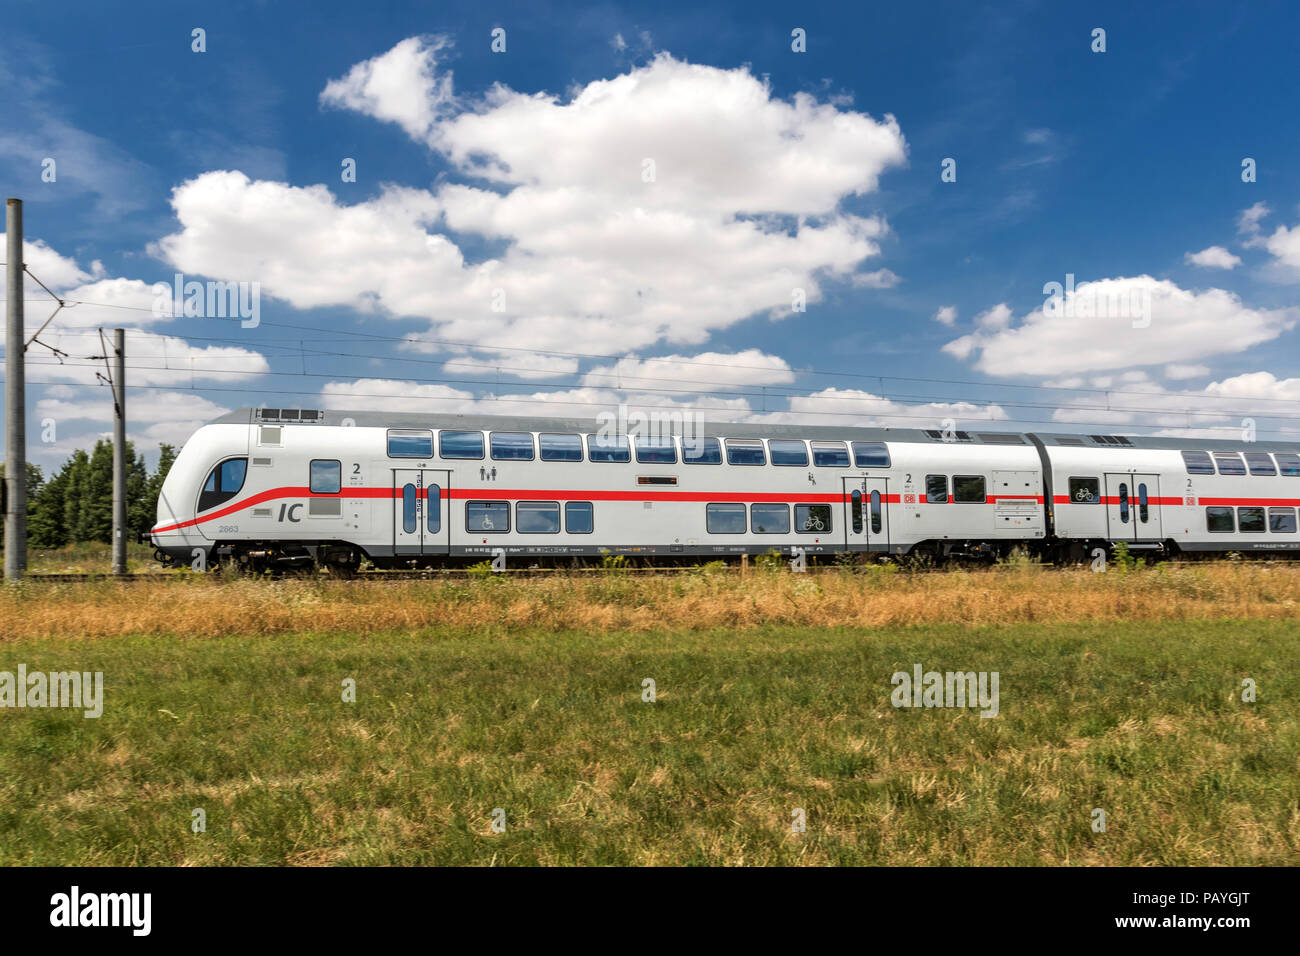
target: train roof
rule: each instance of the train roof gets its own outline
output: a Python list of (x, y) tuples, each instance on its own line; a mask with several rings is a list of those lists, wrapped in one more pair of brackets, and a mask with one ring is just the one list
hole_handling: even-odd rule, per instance
[[(244, 408), (232, 410), (209, 424), (254, 424), (341, 425), (347, 422), (360, 427), (413, 428), (596, 433), (609, 422), (595, 418), (396, 412), (363, 410)], [(1249, 442), (1220, 439), (1063, 433), (1004, 432), (966, 428), (958, 429), (945, 440), (960, 445), (1030, 445), (1035, 437), (1046, 446), (1123, 449), (1296, 451), (1300, 442)], [(849, 440), (930, 443), (945, 443), (944, 433), (938, 429), (899, 428), (862, 426), (703, 422), (703, 437)], [(674, 426), (681, 421), (666, 412)], [(680, 425), (671, 429), (675, 435), (682, 431)]]

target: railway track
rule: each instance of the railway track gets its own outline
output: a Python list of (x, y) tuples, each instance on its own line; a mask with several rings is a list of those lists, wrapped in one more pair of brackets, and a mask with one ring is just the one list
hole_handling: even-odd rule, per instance
[[(517, 579), (562, 576), (634, 576), (712, 573), (739, 575), (758, 572), (754, 566), (730, 564), (722, 568), (709, 568), (707, 572), (699, 565), (608, 568), (601, 567), (571, 568), (510, 567), (490, 575)], [(482, 571), (465, 568), (382, 570), (362, 571), (347, 577), (324, 572), (305, 572), (285, 571), (258, 577), (273, 577), (277, 580), (324, 580), (354, 583), (419, 580), (462, 580), (485, 576)], [(128, 584), (175, 580), (224, 580), (217, 574), (203, 575), (186, 570), (165, 570), (117, 575), (106, 573), (28, 573), (23, 581), (39, 583), (73, 583), (114, 582)], [(927, 567), (898, 566), (898, 573), (910, 575), (949, 572), (960, 570), (975, 573), (1004, 573), (1032, 568), (1045, 572), (1083, 568), (1087, 565), (1020, 565), (994, 564)], [(1244, 561), (1170, 559), (1160, 563), (1176, 567), (1241, 565)], [(861, 566), (848, 569), (834, 564), (818, 565), (810, 564), (805, 572), (813, 575), (840, 572), (847, 570), (864, 573)], [(1248, 562), (1260, 566), (1297, 566), (1296, 560), (1267, 559)]]

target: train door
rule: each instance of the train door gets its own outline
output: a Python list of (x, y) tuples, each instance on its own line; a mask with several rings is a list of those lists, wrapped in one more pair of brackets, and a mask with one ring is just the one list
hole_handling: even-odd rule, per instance
[(848, 550), (855, 551), (871, 550), (887, 552), (889, 548), (888, 516), (886, 488), (888, 479), (861, 476), (843, 479), (845, 544)]
[(393, 510), (393, 538), (394, 554), (400, 556), (413, 556), (449, 553), (450, 516), (449, 511), (449, 471), (422, 469), (394, 469)]
[(1159, 540), (1163, 538), (1159, 499), (1158, 475), (1131, 473), (1106, 473), (1105, 503), (1107, 514), (1108, 537), (1113, 540), (1134, 541)]

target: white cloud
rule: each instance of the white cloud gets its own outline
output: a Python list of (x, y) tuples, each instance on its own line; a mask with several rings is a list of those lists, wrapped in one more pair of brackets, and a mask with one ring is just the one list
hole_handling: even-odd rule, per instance
[(1300, 270), (1300, 226), (1289, 228), (1285, 226), (1279, 226), (1271, 236), (1261, 238), (1257, 244), (1262, 245), (1274, 258), (1278, 264), (1288, 269)]
[(1213, 356), (1242, 351), (1254, 345), (1271, 340), (1295, 325), (1300, 309), (1248, 309), (1234, 293), (1219, 289), (1197, 292), (1182, 289), (1170, 281), (1140, 276), (1083, 283), (1064, 296), (1060, 308), (1039, 307), (1021, 319), (1018, 325), (989, 326), (947, 343), (942, 351), (964, 361), (976, 355), (975, 368), (991, 375), (1054, 375), (1124, 369), (1157, 364), (1182, 364)]
[(947, 327), (952, 327), (955, 323), (958, 314), (955, 306), (941, 306), (932, 317), (932, 319)]
[(584, 375), (583, 383), (590, 386), (634, 390), (641, 388), (670, 388), (676, 383), (701, 385), (703, 391), (712, 388), (724, 389), (749, 385), (775, 385), (792, 383), (796, 377), (783, 358), (763, 353), (760, 349), (749, 349), (736, 353), (705, 352), (692, 356), (673, 355), (643, 359), (632, 357), (620, 359), (612, 365), (593, 368)]
[(1212, 268), (1230, 270), (1241, 263), (1241, 258), (1221, 246), (1212, 246), (1198, 252), (1185, 254), (1185, 262), (1204, 268)]
[(1206, 376), (1210, 374), (1209, 366), (1198, 364), (1190, 365), (1177, 363), (1164, 366), (1164, 377), (1171, 380), (1181, 380)]
[(1237, 222), (1239, 232), (1245, 234), (1252, 234), (1258, 232), (1259, 222), (1270, 214), (1270, 210), (1265, 202), (1257, 202), (1240, 213)]
[(345, 77), (329, 81), (320, 95), (322, 105), (361, 112), (381, 120), (397, 123), (411, 138), (422, 139), (427, 136), (440, 116), (448, 110), (454, 101), (451, 73), (437, 76), (438, 53), (450, 44), (446, 37), (433, 36), (407, 38), (384, 54), (354, 65)]
[(750, 420), (773, 423), (810, 424), (841, 424), (847, 426), (871, 425), (916, 428), (943, 428), (947, 420), (954, 420), (959, 428), (980, 427), (981, 423), (989, 423), (983, 427), (996, 428), (996, 422), (1007, 420), (1008, 416), (1003, 408), (997, 404), (979, 405), (968, 402), (936, 402), (917, 404), (900, 403), (863, 390), (829, 387), (808, 395), (790, 397), (788, 411), (752, 415)]
[[(1263, 371), (1243, 374), (1211, 383), (1198, 390), (1171, 391), (1151, 381), (1116, 382), (1113, 393), (1105, 396), (1094, 394), (1070, 399), (1053, 413), (1053, 420), (1061, 423), (1099, 425), (1132, 425), (1143, 431), (1154, 429), (1153, 434), (1187, 437), (1239, 437), (1243, 417), (1259, 417), (1261, 430), (1273, 424), (1267, 420), (1270, 412), (1288, 413), (1286, 403), (1300, 400), (1300, 378), (1278, 379), (1271, 373)], [(1111, 388), (1099, 378), (1091, 382), (1093, 388)]]
[[(490, 181), (491, 188), (446, 181), (431, 191), (386, 186), (375, 199), (344, 206), (325, 187), (252, 181), (232, 170), (209, 172), (176, 188), (172, 201), (181, 229), (157, 243), (157, 253), (186, 272), (233, 280), (260, 280), (264, 292), (300, 308), (333, 305), (430, 320), (438, 336), (486, 347), (566, 348), (579, 341), (592, 351), (620, 352), (664, 342), (700, 345), (715, 332), (755, 314), (789, 315), (796, 288), (817, 303), (823, 277), (850, 279), (879, 249), (886, 223), (843, 211), (842, 200), (874, 191), (882, 171), (905, 161), (906, 144), (892, 115), (879, 120), (801, 95), (782, 101), (746, 68), (727, 70), (685, 63), (665, 54), (612, 79), (591, 82), (563, 102), (550, 94), (517, 92), (499, 85), (472, 102), (452, 94), (450, 73), (439, 73), (436, 41), (413, 38), (329, 84), (324, 100), (396, 123), (446, 158), (457, 176)], [(498, 252), (486, 262), (469, 261), (452, 237), (463, 234), (488, 240)], [(885, 285), (893, 274), (879, 269), (867, 281)]]
[(540, 380), (575, 374), (580, 364), (576, 358), (547, 355), (535, 352), (499, 352), (494, 355), (482, 356), (464, 355), (448, 360), (441, 369), (448, 374), (463, 376), (501, 375), (528, 380)]
[(883, 289), (892, 288), (902, 280), (899, 276), (888, 269), (881, 269), (868, 273), (852, 275), (851, 285), (856, 288), (872, 288)]
[(1013, 316), (1012, 310), (1006, 303), (1001, 303), (977, 315), (974, 320), (975, 326), (982, 330), (994, 331), (1006, 328)]

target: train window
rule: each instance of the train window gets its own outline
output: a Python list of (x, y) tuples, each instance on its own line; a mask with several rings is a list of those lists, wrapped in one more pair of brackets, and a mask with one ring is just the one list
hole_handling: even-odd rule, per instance
[(860, 534), (863, 529), (862, 498), (862, 492), (855, 489), (851, 494), (851, 525), (854, 534)]
[(204, 511), (222, 504), (236, 496), (241, 489), (245, 479), (247, 468), (247, 458), (235, 458), (219, 463), (209, 475), (200, 494), (198, 510)]
[(426, 490), (426, 496), (427, 530), (432, 534), (436, 534), (440, 531), (441, 521), (441, 490), (439, 485), (431, 483)]
[(1206, 508), (1207, 531), (1214, 533), (1231, 533), (1235, 531), (1234, 513), (1232, 507), (1224, 507), (1212, 506)]
[(831, 509), (830, 505), (806, 504), (795, 504), (795, 511), (796, 531), (800, 533), (830, 533), (832, 529), (832, 520)]
[(1281, 475), (1285, 476), (1300, 477), (1300, 455), (1291, 453), (1275, 453), (1275, 458)]
[(630, 461), (630, 449), (626, 436), (608, 436), (607, 435), (588, 435), (588, 459), (592, 462), (612, 462), (625, 463)]
[(846, 445), (842, 442), (812, 442), (814, 465), (821, 467), (849, 467), (849, 459)]
[(758, 503), (750, 505), (750, 519), (753, 532), (759, 534), (787, 534), (790, 530), (790, 514), (788, 505), (781, 503)]
[(946, 475), (927, 475), (925, 480), (926, 484), (926, 502), (931, 503), (948, 503), (948, 480)]
[(1214, 466), (1209, 454), (1203, 451), (1182, 451), (1181, 454), (1188, 474), (1195, 474), (1210, 475), (1215, 474)]
[(509, 531), (509, 503), (505, 501), (466, 501), (466, 529), (474, 532), (492, 532), (497, 533)]
[(728, 439), (726, 443), (728, 465), (765, 465), (765, 457), (762, 442), (758, 440), (743, 440)]
[(1288, 507), (1270, 507), (1269, 512), (1269, 531), (1275, 533), (1297, 533), (1296, 509)]
[(341, 462), (336, 460), (311, 460), (309, 467), (309, 491), (314, 494), (338, 494), (341, 490)]
[(482, 432), (474, 431), (452, 431), (442, 430), (439, 434), (439, 453), (441, 457), (449, 459), (484, 459), (484, 441)]
[(653, 463), (676, 464), (676, 447), (671, 436), (654, 438), (639, 435), (635, 437), (636, 455), (638, 463)]
[(868, 442), (851, 442), (855, 465), (858, 468), (887, 468), (891, 467), (889, 451), (884, 443)]
[(1266, 531), (1266, 509), (1262, 507), (1239, 507), (1237, 511), (1238, 531), (1242, 532), (1261, 533)]
[(389, 429), (387, 433), (388, 456), (396, 458), (416, 458), (427, 459), (433, 457), (433, 439), (431, 430), (405, 429)]
[(403, 531), (411, 535), (417, 531), (417, 522), (416, 513), (417, 507), (416, 490), (414, 484), (408, 482), (402, 489), (403, 515)]
[(516, 506), (517, 531), (521, 533), (544, 534), (555, 534), (560, 532), (560, 507), (557, 501), (519, 501)]
[(541, 461), (564, 461), (579, 462), (583, 460), (581, 436), (576, 434), (541, 433), (539, 437)]
[(1094, 477), (1070, 477), (1068, 481), (1069, 497), (1070, 503), (1083, 504), (1099, 504), (1101, 500), (1099, 479)]
[(769, 451), (772, 464), (776, 466), (799, 466), (806, 467), (809, 461), (807, 449), (805, 443), (800, 440), (769, 440)]
[(870, 529), (873, 534), (880, 534), (882, 526), (882, 497), (879, 491), (872, 491), (870, 494)]
[(720, 443), (717, 438), (706, 438), (696, 437), (692, 439), (682, 438), (682, 460), (684, 464), (721, 464), (721, 452)]
[(1128, 523), (1130, 510), (1129, 492), (1127, 483), (1120, 483), (1118, 488), (1119, 508), (1120, 519), (1122, 523)]
[(712, 534), (743, 534), (746, 530), (746, 509), (744, 504), (720, 503), (708, 503), (706, 507), (706, 523), (707, 531)]
[(531, 433), (499, 432), (492, 432), (490, 436), (491, 458), (495, 460), (534, 460), (534, 455), (533, 439)]
[(1149, 503), (1146, 483), (1139, 483), (1138, 488), (1138, 518), (1141, 523), (1147, 523), (1149, 515)]
[(1246, 475), (1245, 465), (1238, 453), (1225, 453), (1215, 452), (1214, 456), (1220, 475)]
[(953, 501), (959, 503), (987, 503), (985, 476), (972, 476), (954, 475), (953, 480)]
[(574, 534), (591, 534), (594, 526), (594, 510), (592, 502), (570, 501), (565, 504), (565, 525), (567, 533)]
[(1244, 456), (1251, 475), (1260, 476), (1273, 476), (1277, 474), (1271, 455), (1267, 453), (1247, 452)]

